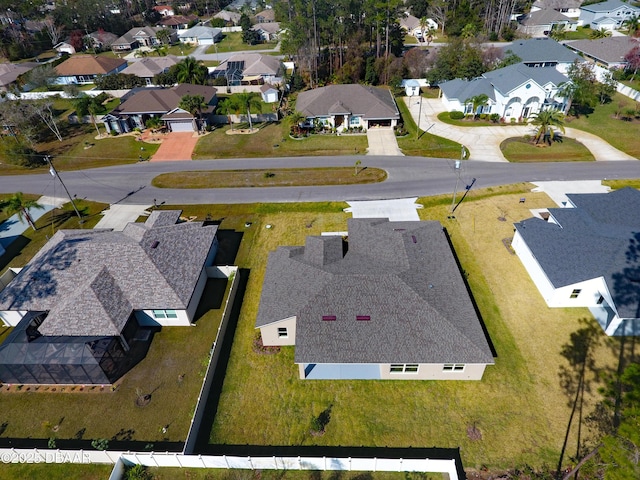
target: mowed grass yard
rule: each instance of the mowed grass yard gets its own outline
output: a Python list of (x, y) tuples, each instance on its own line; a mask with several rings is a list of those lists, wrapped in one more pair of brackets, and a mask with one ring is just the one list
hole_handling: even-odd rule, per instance
[(249, 134), (225, 134), (232, 129), (240, 129), (239, 125), (225, 126), (202, 138), (198, 141), (193, 155), (193, 159), (230, 158), (276, 157), (295, 156), (325, 156), (365, 154), (368, 144), (366, 135), (314, 135), (308, 138), (298, 140), (290, 138), (287, 125), (283, 122), (263, 125), (257, 133)]
[(512, 162), (520, 163), (531, 162), (557, 162), (580, 161), (595, 161), (594, 157), (588, 149), (581, 143), (573, 139), (565, 137), (559, 141), (555, 141), (550, 145), (543, 142), (536, 144), (525, 138), (521, 137), (505, 139), (500, 146), (502, 152), (506, 159)]
[(577, 118), (567, 119), (565, 126), (586, 131), (598, 136), (609, 143), (616, 148), (632, 156), (640, 159), (640, 135), (637, 134), (640, 130), (640, 124), (637, 120), (632, 122), (624, 121), (616, 117), (616, 111), (620, 104), (626, 105), (626, 108), (632, 108), (634, 103), (631, 99), (616, 92), (611, 103), (603, 105), (598, 105), (592, 113), (588, 115), (584, 115)]
[[(448, 230), (498, 354), (495, 366), (488, 367), (483, 380), (478, 382), (386, 381), (300, 381), (294, 359), (294, 347), (285, 347), (276, 355), (261, 355), (253, 352), (252, 343), (256, 335), (254, 326), (268, 252), (282, 245), (304, 245), (305, 236), (346, 229), (348, 215), (335, 208), (325, 208), (323, 212), (278, 210), (276, 206), (258, 216), (246, 216), (253, 221), (250, 243), (243, 246), (238, 259), (239, 265), (251, 270), (218, 410), (210, 436), (210, 443), (274, 445), (333, 445), (461, 447), (463, 461), (468, 468), (504, 468), (527, 464), (538, 466), (557, 463), (570, 415), (569, 397), (560, 385), (559, 371), (570, 365), (561, 354), (572, 334), (584, 326), (580, 319), (590, 317), (586, 309), (548, 309), (518, 258), (502, 242), (513, 235), (513, 222), (532, 216), (529, 209), (555, 206), (544, 193), (529, 193), (530, 185), (522, 185), (471, 192), (456, 214), (456, 220), (447, 220), (451, 198), (441, 197), (420, 199), (426, 208), (418, 211), (422, 219), (440, 220)], [(615, 368), (617, 341), (602, 336), (595, 358), (598, 368)], [(312, 436), (309, 432), (311, 419), (331, 405), (331, 419), (324, 436)], [(584, 416), (588, 415), (598, 395), (593, 384), (591, 392), (585, 395)], [(575, 425), (569, 437), (568, 454), (576, 449)], [(466, 432), (474, 426), (482, 433), (482, 439), (471, 439)], [(589, 436), (588, 429), (583, 426), (583, 439)], [(526, 203), (518, 203), (524, 195)]]

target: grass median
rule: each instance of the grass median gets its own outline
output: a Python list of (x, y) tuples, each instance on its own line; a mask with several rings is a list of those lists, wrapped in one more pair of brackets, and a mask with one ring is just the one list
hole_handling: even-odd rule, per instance
[(290, 186), (343, 185), (376, 183), (384, 181), (387, 177), (387, 173), (383, 169), (356, 166), (352, 167), (281, 169), (263, 170), (265, 169), (220, 171), (196, 171), (176, 172), (161, 174), (153, 179), (152, 186), (160, 188), (190, 188), (194, 189), (215, 188), (267, 187)]
[(516, 163), (539, 162), (562, 162), (585, 161), (595, 161), (594, 157), (588, 149), (581, 143), (571, 138), (564, 137), (559, 141), (555, 141), (550, 145), (545, 143), (535, 144), (523, 137), (513, 137), (503, 141), (500, 146), (502, 152), (504, 156), (508, 161)]

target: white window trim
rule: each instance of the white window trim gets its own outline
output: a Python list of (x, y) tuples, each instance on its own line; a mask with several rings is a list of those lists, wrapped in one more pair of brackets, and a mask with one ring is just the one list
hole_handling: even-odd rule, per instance
[(447, 372), (456, 373), (460, 373), (465, 371), (466, 365), (461, 363), (448, 363), (443, 365), (443, 371)]
[[(390, 374), (417, 374), (419, 370), (419, 364), (391, 364), (390, 367)], [(399, 371), (395, 371), (393, 369), (395, 368), (400, 368), (403, 370)], [(412, 370), (407, 370), (410, 368)]]

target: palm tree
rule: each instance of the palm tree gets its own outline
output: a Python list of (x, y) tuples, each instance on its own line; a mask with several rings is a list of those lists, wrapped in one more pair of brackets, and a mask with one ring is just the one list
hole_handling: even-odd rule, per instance
[(428, 21), (426, 17), (421, 17), (419, 21), (419, 24), (421, 35), (420, 43), (425, 41), (425, 33), (427, 29), (428, 25)]
[(485, 106), (490, 98), (485, 94), (480, 94), (469, 98), (464, 101), (465, 105), (472, 104), (472, 114), (475, 120), (477, 116), (477, 110), (481, 107)]
[(176, 80), (180, 83), (187, 83), (204, 85), (208, 75), (207, 67), (198, 62), (194, 57), (188, 56), (175, 66), (175, 70)]
[(163, 28), (156, 33), (156, 36), (158, 40), (163, 45), (170, 44), (171, 42), (171, 33), (169, 29)]
[(556, 133), (552, 127), (556, 127), (563, 133), (565, 132), (564, 125), (564, 114), (557, 110), (542, 110), (533, 116), (532, 124), (538, 127), (534, 138), (536, 145), (542, 140), (546, 140), (551, 146), (551, 143), (555, 137)]
[(565, 39), (567, 35), (566, 26), (566, 24), (553, 24), (551, 31), (548, 36), (554, 40), (559, 42), (560, 41)]
[(627, 28), (627, 32), (630, 37), (634, 37), (640, 29), (640, 15), (635, 15), (630, 17), (623, 21), (622, 25)]
[(199, 132), (201, 129), (202, 109), (207, 107), (207, 106), (202, 95), (184, 95), (181, 99), (179, 103), (179, 108), (187, 111), (198, 118), (197, 122)]
[(290, 117), (291, 123), (294, 130), (294, 133), (299, 134), (300, 132), (300, 123), (307, 119), (306, 118), (305, 115), (298, 111), (295, 111)]
[(9, 216), (16, 214), (22, 224), (26, 220), (33, 230), (36, 230), (35, 224), (29, 212), (29, 209), (44, 209), (44, 207), (35, 200), (25, 200), (22, 192), (18, 192), (8, 198), (3, 200), (0, 205), (6, 212)]
[(595, 30), (590, 34), (590, 38), (593, 39), (600, 39), (604, 38), (611, 37), (612, 34), (610, 30), (607, 30), (603, 28), (599, 28), (601, 29)]
[(249, 124), (249, 129), (252, 130), (251, 110), (260, 110), (262, 105), (262, 104), (259, 98), (255, 93), (247, 92), (245, 92), (234, 95), (233, 101), (240, 111), (246, 110), (247, 115)]

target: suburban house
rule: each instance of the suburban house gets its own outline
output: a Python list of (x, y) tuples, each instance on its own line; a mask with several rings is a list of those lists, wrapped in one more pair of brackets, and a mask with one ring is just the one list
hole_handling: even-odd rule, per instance
[(255, 18), (256, 23), (266, 23), (275, 22), (275, 12), (272, 8), (268, 8), (256, 13)]
[(228, 86), (249, 85), (261, 85), (265, 83), (269, 83), (273, 85), (278, 85), (282, 83), (284, 72), (284, 66), (282, 62), (279, 58), (273, 56), (254, 53), (241, 53), (232, 56), (222, 62), (210, 73), (213, 78), (225, 77)]
[[(135, 128), (144, 129), (146, 121), (153, 117), (160, 117), (164, 122), (168, 130), (172, 132), (196, 132), (208, 125), (208, 119), (215, 109), (217, 103), (216, 88), (208, 86), (185, 84), (180, 84), (170, 88), (146, 88), (137, 90), (130, 95), (115, 109), (103, 117), (102, 121), (105, 125), (107, 132), (124, 133), (131, 131)], [(186, 95), (198, 95), (202, 96), (207, 107), (202, 109), (202, 117), (200, 126), (196, 115), (184, 110), (179, 107), (180, 101)]]
[(219, 28), (199, 25), (188, 29), (180, 31), (178, 34), (178, 38), (181, 43), (196, 45), (212, 45), (219, 42), (223, 38), (222, 30)]
[(521, 33), (533, 37), (543, 37), (549, 35), (553, 29), (562, 29), (565, 31), (576, 31), (579, 22), (555, 10), (546, 8), (528, 13), (519, 17), (517, 30)]
[(590, 25), (591, 29), (598, 30), (603, 28), (607, 30), (617, 30), (622, 27), (625, 20), (640, 15), (640, 8), (634, 6), (629, 3), (618, 0), (608, 0), (604, 2), (580, 6), (580, 20), (583, 25)]
[[(503, 68), (488, 72), (472, 80), (456, 79), (440, 84), (443, 104), (448, 111), (461, 111), (467, 114), (475, 113), (480, 114), (497, 114), (505, 121), (518, 121), (529, 118), (542, 110), (553, 109), (566, 113), (569, 106), (567, 101), (559, 93), (559, 86), (570, 80), (554, 67), (529, 67), (523, 64), (516, 64)], [(487, 105), (479, 106), (477, 112), (472, 112), (473, 104), (467, 100), (483, 94), (488, 97)]]
[(408, 13), (406, 13), (399, 18), (399, 24), (402, 30), (403, 30), (409, 35), (414, 37), (420, 41), (424, 41), (423, 36), (427, 36), (429, 32), (437, 29), (438, 25), (432, 18), (426, 18), (424, 26), (421, 25), (421, 20)]
[(564, 45), (580, 54), (585, 58), (604, 68), (625, 68), (627, 65), (627, 61), (623, 59), (625, 55), (635, 47), (640, 45), (640, 40), (626, 36), (613, 36), (605, 38), (589, 40), (579, 40), (568, 42)]
[(168, 5), (154, 5), (152, 9), (162, 16), (164, 17), (168, 16), (172, 16), (174, 15), (174, 11), (172, 7)]
[(269, 84), (265, 84), (260, 87), (261, 97), (263, 102), (268, 103), (273, 103), (278, 102), (279, 98), (279, 90), (273, 86)]
[(251, 29), (255, 31), (259, 34), (262, 41), (267, 42), (277, 40), (281, 31), (280, 23), (276, 22), (269, 23), (260, 23), (252, 25)]
[(599, 323), (607, 335), (640, 335), (640, 285), (640, 261), (637, 254), (640, 241), (640, 191), (630, 188), (624, 188), (607, 194), (567, 194), (569, 201), (565, 208), (551, 208), (548, 212), (548, 219), (531, 218), (516, 224), (512, 246), (542, 296), (549, 307), (587, 307)]
[[(162, 43), (157, 37), (157, 33), (164, 29), (161, 27), (154, 27), (144, 26), (142, 27), (135, 27), (130, 30), (111, 44), (111, 49), (115, 52), (131, 51), (140, 47), (153, 47)], [(171, 43), (175, 42), (177, 37), (175, 31), (171, 30)]]
[(161, 57), (146, 57), (134, 62), (122, 71), (121, 73), (135, 75), (141, 78), (145, 79), (147, 85), (153, 85), (153, 79), (155, 75), (168, 72), (170, 68), (180, 62), (179, 58), (173, 55), (168, 55)]
[(173, 15), (171, 16), (166, 16), (158, 22), (158, 26), (164, 28), (168, 28), (172, 30), (185, 30), (189, 28), (189, 25), (198, 20), (198, 17), (194, 15)]
[(67, 40), (59, 42), (55, 45), (53, 47), (54, 50), (60, 54), (65, 54), (72, 55), (76, 53), (76, 49), (75, 48), (71, 43), (69, 39), (67, 39)]
[(299, 93), (296, 103), (296, 110), (303, 114), (308, 121), (326, 126), (341, 131), (350, 128), (361, 128), (365, 130), (374, 127), (395, 127), (400, 117), (399, 111), (392, 94), (388, 89), (357, 84), (340, 84), (327, 86), (305, 91)]
[(98, 75), (108, 75), (118, 73), (127, 68), (127, 61), (123, 59), (94, 55), (76, 55), (69, 58), (55, 67), (55, 70), (58, 76), (55, 80), (55, 83), (64, 85), (73, 84), (83, 84), (92, 83)]
[(566, 73), (569, 67), (576, 61), (582, 62), (584, 60), (572, 50), (552, 39), (544, 38), (526, 39), (518, 39), (502, 49), (505, 55), (511, 52), (520, 58), (521, 63), (529, 67), (554, 67), (562, 73)]
[(190, 326), (207, 280), (207, 267), (212, 265), (217, 249), (217, 226), (204, 226), (202, 222), (179, 222), (180, 211), (163, 211), (155, 210), (144, 223), (129, 223), (123, 231), (99, 230), (59, 230), (25, 267), (18, 271), (10, 270), (2, 278), (8, 284), (0, 293), (0, 317), (6, 325), (15, 327), (0, 347), (0, 382), (5, 383), (30, 384), (112, 384), (145, 356), (153, 335), (159, 326)]
[(580, 14), (580, 7), (584, 0), (536, 0), (531, 7), (531, 12), (544, 9), (553, 9), (566, 16), (572, 18), (579, 18)]
[(85, 38), (85, 41), (90, 48), (100, 49), (101, 50), (105, 49), (110, 48), (112, 43), (118, 39), (119, 37), (113, 33), (101, 30), (89, 33)]
[(300, 379), (455, 380), (480, 380), (487, 365), (494, 364), (492, 351), (443, 227), (438, 221), (413, 221), (391, 222), (387, 219), (352, 219), (348, 223), (348, 235), (345, 240), (340, 234), (307, 237), (305, 246), (283, 246), (269, 254), (256, 324), (264, 345), (295, 345), (294, 361), (298, 366)]
[(8, 63), (0, 63), (0, 91), (8, 91), (16, 82), (19, 76), (23, 75), (35, 68), (39, 66), (39, 64), (34, 62), (27, 62), (18, 64)]
[(216, 14), (212, 17), (215, 18), (222, 19), (227, 25), (234, 26), (238, 24), (241, 18), (241, 14), (237, 12), (233, 12), (228, 10), (222, 10)]

